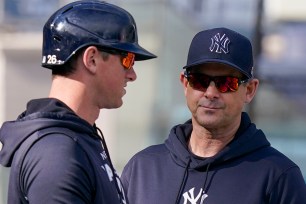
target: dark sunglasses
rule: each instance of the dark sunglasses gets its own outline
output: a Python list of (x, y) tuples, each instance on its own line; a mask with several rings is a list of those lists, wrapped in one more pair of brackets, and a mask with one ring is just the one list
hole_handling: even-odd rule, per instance
[(112, 49), (102, 48), (99, 47), (98, 50), (101, 51), (111, 54), (118, 55), (122, 56), (121, 57), (121, 62), (124, 68), (128, 70), (131, 69), (134, 64), (135, 60), (135, 54), (130, 52), (126, 52)]
[(188, 81), (190, 86), (194, 89), (201, 91), (206, 91), (212, 80), (215, 84), (215, 85), (219, 92), (224, 93), (229, 92), (233, 92), (237, 91), (240, 85), (244, 83), (248, 82), (249, 79), (244, 79), (244, 80), (237, 77), (231, 76), (210, 76), (200, 73), (191, 73), (187, 71), (186, 70), (184, 74)]

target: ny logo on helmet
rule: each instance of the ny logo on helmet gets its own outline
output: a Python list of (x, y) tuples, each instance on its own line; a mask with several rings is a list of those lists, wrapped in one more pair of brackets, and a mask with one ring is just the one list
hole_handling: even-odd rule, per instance
[(222, 52), (226, 54), (229, 52), (228, 47), (228, 46), (230, 42), (229, 38), (224, 34), (223, 35), (221, 38), (220, 33), (218, 33), (213, 37), (211, 39), (212, 43), (211, 44), (210, 48), (209, 48), (211, 52), (222, 53)]

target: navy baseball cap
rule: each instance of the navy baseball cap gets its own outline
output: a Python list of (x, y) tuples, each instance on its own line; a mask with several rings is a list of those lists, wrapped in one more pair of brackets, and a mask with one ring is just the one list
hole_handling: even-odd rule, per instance
[(201, 64), (215, 62), (225, 64), (230, 66), (236, 69), (242, 73), (249, 78), (253, 78), (253, 61), (252, 46), (250, 40), (244, 36), (237, 32), (226, 28), (215, 28), (207, 30), (202, 31), (196, 34), (193, 39), (190, 46), (188, 55), (187, 64), (183, 67), (184, 69), (192, 67)]

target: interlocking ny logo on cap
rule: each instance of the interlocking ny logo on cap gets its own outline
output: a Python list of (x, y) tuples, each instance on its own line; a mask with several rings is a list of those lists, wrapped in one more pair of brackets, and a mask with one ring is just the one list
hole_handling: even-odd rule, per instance
[(212, 43), (211, 44), (210, 48), (209, 48), (211, 52), (222, 53), (222, 52), (226, 54), (229, 52), (228, 46), (230, 42), (229, 38), (224, 34), (223, 34), (222, 38), (220, 34), (221, 33), (217, 33), (214, 37), (211, 38)]

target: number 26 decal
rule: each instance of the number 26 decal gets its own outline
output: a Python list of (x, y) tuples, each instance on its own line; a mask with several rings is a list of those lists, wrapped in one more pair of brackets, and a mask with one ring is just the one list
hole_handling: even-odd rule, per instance
[(47, 64), (57, 64), (58, 62), (56, 55), (47, 55), (47, 57), (45, 56), (43, 56), (42, 63), (46, 63), (46, 57), (47, 59)]
[(57, 63), (57, 59), (56, 55), (47, 55), (47, 63), (50, 64), (56, 64)]

